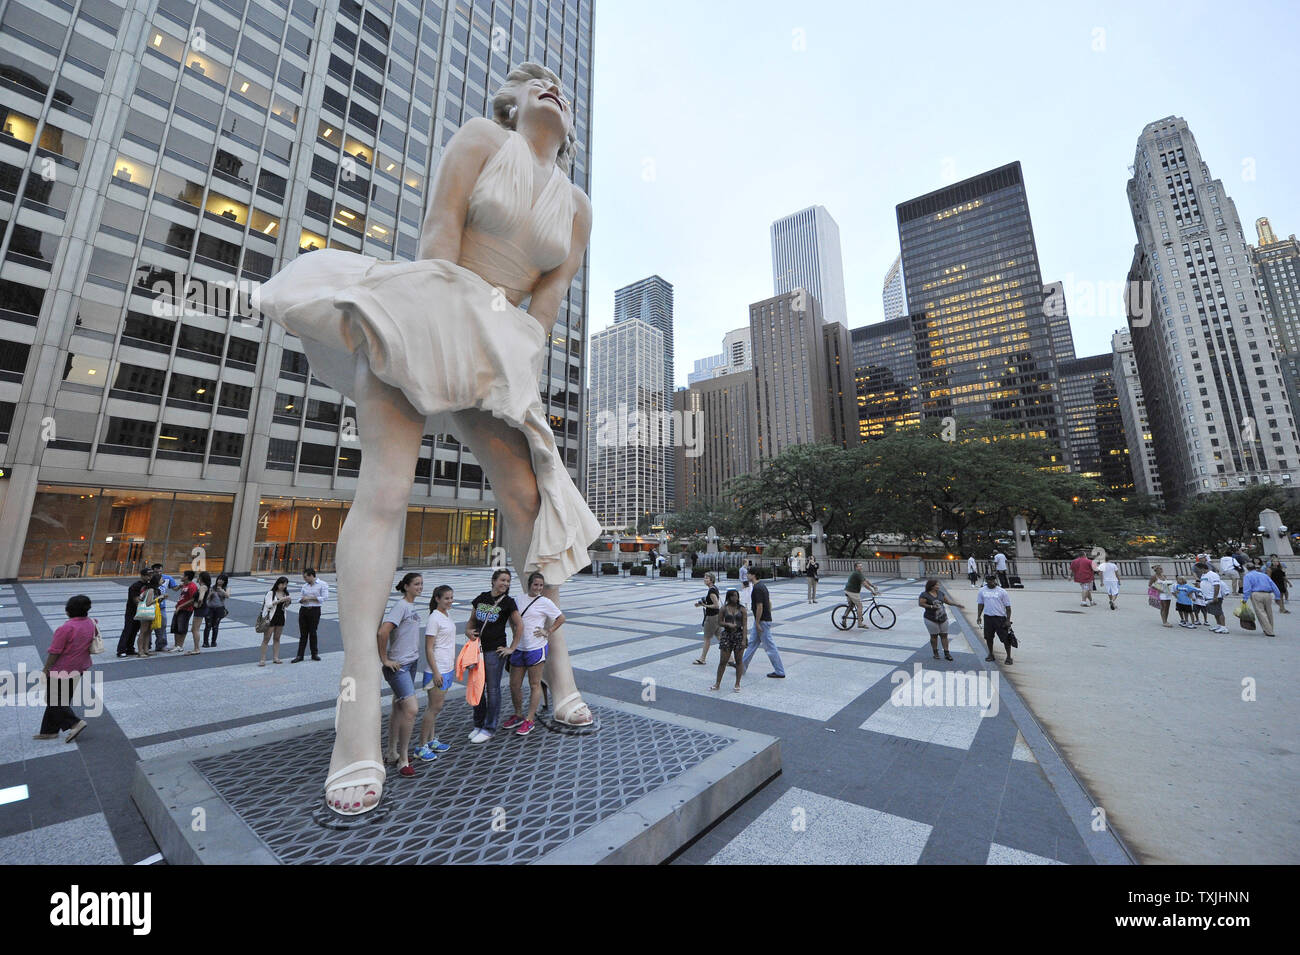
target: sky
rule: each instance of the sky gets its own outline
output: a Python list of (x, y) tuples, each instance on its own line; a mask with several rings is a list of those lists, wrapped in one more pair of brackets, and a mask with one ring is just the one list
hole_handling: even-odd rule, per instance
[(674, 285), (676, 384), (683, 387), (696, 359), (720, 352), (724, 332), (748, 324), (748, 304), (773, 295), (769, 225), (775, 220), (810, 205), (824, 205), (839, 225), (850, 328), (884, 320), (880, 286), (899, 249), (895, 205), (1011, 161), (1021, 161), (1043, 279), (1064, 281), (1078, 356), (1109, 352), (1111, 334), (1125, 322), (1095, 291), (1125, 280), (1136, 238), (1125, 190), (1139, 134), (1147, 123), (1173, 114), (1187, 121), (1213, 177), (1222, 179), (1253, 244), (1256, 218), (1266, 216), (1280, 237), (1300, 232), (1300, 136), (1292, 60), (1300, 43), (1300, 5), (1294, 2), (1065, 4), (723, 0), (596, 0), (593, 70), (590, 332), (612, 323), (615, 289), (655, 273)]

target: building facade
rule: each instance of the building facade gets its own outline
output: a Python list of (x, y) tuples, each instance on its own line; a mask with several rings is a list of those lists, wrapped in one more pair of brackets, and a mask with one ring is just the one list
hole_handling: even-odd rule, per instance
[(688, 386), (712, 378), (718, 370), (726, 367), (727, 362), (725, 353), (714, 354), (701, 359), (694, 360), (694, 370), (688, 374)]
[(1072, 360), (1076, 357), (1063, 282), (1052, 282), (1044, 285), (1044, 311), (1048, 321), (1049, 331), (1053, 352), (1058, 363)]
[(829, 323), (838, 322), (848, 328), (848, 321), (838, 225), (823, 206), (813, 206), (776, 221), (771, 226), (774, 295), (779, 296), (802, 287), (818, 300), (823, 318)]
[(912, 317), (906, 315), (889, 321), (853, 329), (851, 333), (860, 442), (884, 437), (898, 429), (918, 426), (921, 421), (921, 405), (918, 387), (919, 379)]
[(1295, 234), (1284, 240), (1276, 238), (1267, 218), (1259, 218), (1256, 223), (1258, 245), (1250, 249), (1257, 282), (1260, 287), (1276, 348), (1281, 356), (1281, 364), (1287, 383), (1293, 416), (1300, 417), (1300, 245)]
[(1138, 140), (1128, 196), (1138, 240), (1128, 279), (1143, 291), (1144, 310), (1130, 293), (1130, 331), (1156, 452), (1164, 500), (1175, 507), (1192, 496), (1261, 483), (1292, 484), (1300, 458), (1300, 443), (1282, 369), (1239, 216), (1221, 181), (1213, 178), (1185, 121), (1173, 115), (1147, 125)]
[(801, 288), (750, 305), (750, 321), (757, 410), (755, 461), (769, 460), (791, 445), (839, 441), (833, 426), (829, 395), (830, 384), (826, 364), (827, 351), (818, 300)]
[(887, 272), (882, 289), (882, 299), (884, 318), (886, 322), (895, 320), (908, 314), (902, 269), (901, 253), (894, 261)]
[[(898, 205), (897, 214), (907, 301), (912, 311), (923, 417), (954, 417), (1006, 420), (1027, 436), (1042, 438), (1060, 450), (1062, 439), (1051, 331), (1044, 309), (1044, 290), (1020, 164), (1016, 162)], [(1066, 463), (1061, 450), (1051, 452), (1045, 467), (1065, 469)]]
[(590, 378), (588, 396), (587, 445), (587, 501), (604, 531), (619, 533), (645, 519), (647, 526), (667, 511), (666, 461), (672, 457), (668, 412), (672, 408), (663, 385), (663, 332), (638, 318), (610, 325), (591, 336), (589, 350)]
[(825, 400), (829, 409), (830, 441), (844, 448), (857, 445), (859, 441), (858, 407), (852, 343), (848, 329), (838, 323), (823, 323), (822, 328), (826, 382)]
[(702, 417), (702, 439), (698, 456), (679, 455), (679, 463), (683, 469), (683, 508), (695, 504), (719, 504), (724, 502), (727, 482), (754, 469), (757, 443), (756, 427), (755, 378), (752, 370), (720, 376), (693, 384), (682, 396), (682, 410), (697, 413)]
[[(517, 2), (248, 0), (158, 0), (151, 2), (6, 0), (0, 7), (0, 68), (5, 118), (0, 143), (0, 337), (7, 342), (0, 385), (0, 558), (0, 578), (128, 573), (142, 559), (186, 567), (202, 553), (208, 569), (240, 572), (332, 567), (334, 540), (353, 493), (360, 457), (353, 406), (313, 377), (300, 345), (278, 325), (259, 322), (246, 307), (248, 290), (300, 253), (330, 246), (397, 260), (415, 258), (432, 177), (443, 147), (467, 118), (483, 115), (512, 65), (540, 61), (558, 74), (574, 107), (578, 145), (572, 181), (589, 189), (592, 4), (587, 0)], [(483, 560), (497, 535), (493, 499), (479, 465), (451, 434), (424, 436), (402, 551), (405, 562)], [(585, 264), (560, 308), (538, 386), (562, 455), (572, 475), (579, 474), (587, 277)]]
[(1134, 485), (1136, 493), (1161, 498), (1160, 481), (1153, 440), (1149, 425), (1130, 332), (1118, 329), (1112, 336), (1112, 377), (1116, 391)]
[(1068, 446), (1074, 471), (1097, 482), (1114, 495), (1125, 496), (1133, 494), (1134, 483), (1120, 404), (1113, 376), (1113, 355), (1106, 354), (1062, 361), (1058, 366), (1059, 381), (1065, 440)]
[[(616, 290), (614, 323), (640, 319), (659, 330), (663, 337), (663, 377), (665, 392), (664, 407), (671, 409), (675, 384), (674, 326), (673, 313), (674, 291), (672, 285), (656, 274)], [(670, 454), (665, 470), (666, 496), (671, 508), (675, 483), (675, 461)]]

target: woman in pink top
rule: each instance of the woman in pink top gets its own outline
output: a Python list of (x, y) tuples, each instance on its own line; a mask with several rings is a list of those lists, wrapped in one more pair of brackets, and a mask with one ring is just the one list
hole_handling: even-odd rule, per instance
[(97, 631), (96, 623), (87, 617), (92, 604), (89, 596), (77, 595), (69, 599), (64, 610), (70, 619), (55, 631), (43, 670), (47, 683), (47, 704), (40, 731), (33, 739), (56, 739), (63, 730), (69, 731), (64, 742), (72, 742), (86, 727), (86, 721), (78, 717), (71, 708), (73, 693), (83, 673), (91, 669), (90, 647)]

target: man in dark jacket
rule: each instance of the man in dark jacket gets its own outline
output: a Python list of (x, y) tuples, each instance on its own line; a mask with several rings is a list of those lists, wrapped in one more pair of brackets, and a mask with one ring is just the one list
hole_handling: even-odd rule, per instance
[(140, 577), (128, 587), (124, 627), (120, 637), (116, 652), (117, 657), (136, 656), (135, 643), (141, 622), (134, 618), (143, 592), (146, 587), (150, 572), (147, 568), (140, 571)]

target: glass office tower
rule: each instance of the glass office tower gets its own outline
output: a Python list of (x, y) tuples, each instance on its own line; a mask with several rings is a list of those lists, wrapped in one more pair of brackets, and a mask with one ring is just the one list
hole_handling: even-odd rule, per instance
[[(1027, 436), (1047, 439), (1059, 449), (1062, 440), (1051, 335), (1044, 309), (1044, 291), (1020, 164), (1016, 162), (898, 205), (897, 214), (907, 301), (912, 313), (920, 380), (921, 411), (924, 417), (994, 418), (1011, 422)], [(1066, 469), (1062, 452), (1052, 452), (1046, 467)]]
[[(555, 70), (574, 104), (578, 143), (572, 181), (590, 188), (591, 0), (377, 0), (319, 3), (308, 0), (0, 0), (0, 82), (4, 88), (0, 160), (0, 416), (0, 577), (123, 573), (143, 558), (186, 567), (201, 545), (210, 570), (295, 570), (308, 563), (327, 570), (360, 464), (353, 406), (313, 377), (299, 343), (279, 326), (248, 319), (247, 294), (293, 256), (329, 246), (400, 260), (415, 257), (431, 179), (444, 145), (469, 117), (483, 115), (510, 67), (531, 59)], [(420, 456), (402, 553), (405, 563), (481, 560), (496, 537), (493, 496), (473, 455), (450, 435), (427, 435)], [(579, 474), (586, 266), (560, 308), (539, 386), (559, 447), (572, 475)]]

